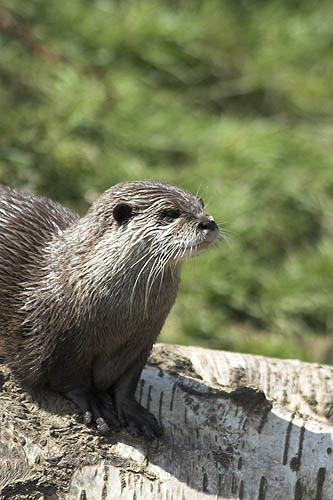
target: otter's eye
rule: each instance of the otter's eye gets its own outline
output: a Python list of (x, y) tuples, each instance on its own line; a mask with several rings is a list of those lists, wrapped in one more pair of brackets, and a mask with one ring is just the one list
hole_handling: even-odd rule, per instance
[(114, 207), (113, 212), (113, 214), (114, 218), (119, 225), (119, 226), (125, 224), (130, 218), (132, 214), (132, 208), (129, 204), (125, 203), (119, 203)]
[(171, 209), (167, 209), (162, 212), (162, 217), (166, 219), (171, 220), (177, 219), (180, 215), (180, 211), (179, 210)]

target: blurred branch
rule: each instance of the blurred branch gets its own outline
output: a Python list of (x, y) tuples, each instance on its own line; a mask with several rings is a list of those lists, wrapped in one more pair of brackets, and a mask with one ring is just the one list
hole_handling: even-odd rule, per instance
[(7, 10), (2, 7), (0, 9), (0, 33), (6, 35), (19, 41), (26, 49), (44, 59), (55, 61), (61, 61), (63, 62), (67, 60), (66, 56), (63, 54), (58, 54), (49, 49), (45, 44), (32, 35), (29, 29), (25, 24), (21, 23)]

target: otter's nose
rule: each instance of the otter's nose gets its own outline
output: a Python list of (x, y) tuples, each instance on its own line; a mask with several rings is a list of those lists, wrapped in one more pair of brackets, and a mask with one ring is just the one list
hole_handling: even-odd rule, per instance
[(209, 230), (213, 231), (217, 229), (217, 226), (214, 220), (206, 220), (202, 221), (198, 224), (198, 228), (201, 230)]
[(198, 229), (202, 231), (205, 231), (206, 235), (206, 240), (210, 241), (214, 241), (217, 237), (219, 232), (218, 227), (214, 220), (206, 218), (202, 218), (198, 225)]

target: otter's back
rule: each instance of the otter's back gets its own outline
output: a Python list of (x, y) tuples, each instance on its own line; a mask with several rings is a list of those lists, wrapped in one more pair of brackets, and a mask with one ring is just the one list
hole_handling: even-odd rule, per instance
[(0, 330), (6, 329), (12, 325), (13, 317), (24, 304), (20, 304), (20, 293), (29, 283), (37, 278), (35, 274), (36, 262), (41, 266), (43, 249), (48, 242), (78, 219), (77, 215), (59, 204), (48, 199), (36, 196), (30, 193), (13, 189), (0, 184)]

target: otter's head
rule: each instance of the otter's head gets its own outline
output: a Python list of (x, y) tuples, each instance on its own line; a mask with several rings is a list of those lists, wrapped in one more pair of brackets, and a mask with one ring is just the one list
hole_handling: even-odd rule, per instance
[(144, 255), (153, 262), (155, 258), (166, 264), (170, 261), (181, 261), (188, 257), (199, 254), (218, 238), (219, 232), (218, 226), (210, 215), (205, 211), (203, 200), (199, 197), (177, 186), (161, 182), (147, 180), (121, 183), (116, 185), (107, 191), (92, 207), (93, 212), (104, 218), (103, 227), (107, 229), (103, 237), (111, 237), (114, 245), (117, 240), (123, 258), (128, 254)]

